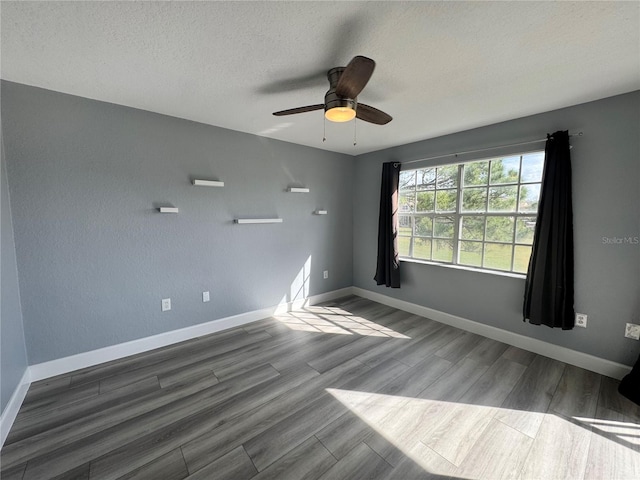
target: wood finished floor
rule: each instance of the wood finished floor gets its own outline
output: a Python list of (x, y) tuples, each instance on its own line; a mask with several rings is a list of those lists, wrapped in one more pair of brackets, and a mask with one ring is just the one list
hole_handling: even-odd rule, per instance
[(288, 314), (32, 384), (1, 453), (1, 479), (227, 479), (282, 480), (399, 479), (640, 479), (640, 408), (619, 395), (615, 380), (357, 297), (347, 298)]

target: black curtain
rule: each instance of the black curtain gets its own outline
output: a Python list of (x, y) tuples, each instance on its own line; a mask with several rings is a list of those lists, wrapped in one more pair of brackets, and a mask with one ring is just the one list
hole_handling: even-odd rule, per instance
[(374, 279), (378, 285), (384, 285), (394, 288), (400, 288), (400, 277), (397, 242), (398, 226), (398, 195), (400, 168), (400, 163), (389, 162), (383, 164), (379, 217), (378, 240), (377, 268)]
[(569, 136), (568, 131), (558, 131), (552, 135), (548, 135), (545, 150), (545, 163), (536, 225), (531, 255), (526, 280), (523, 312), (524, 320), (537, 325), (541, 324), (566, 330), (574, 328), (574, 272), (573, 239), (572, 189)]

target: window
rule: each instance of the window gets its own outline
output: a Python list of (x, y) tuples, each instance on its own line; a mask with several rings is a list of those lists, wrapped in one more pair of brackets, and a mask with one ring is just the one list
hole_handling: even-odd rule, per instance
[(451, 165), (446, 165), (402, 171), (400, 175), (399, 206), (399, 234), (398, 245), (401, 258), (429, 261), (474, 267), (483, 269), (522, 273), (527, 271), (535, 227), (544, 161), (544, 151)]

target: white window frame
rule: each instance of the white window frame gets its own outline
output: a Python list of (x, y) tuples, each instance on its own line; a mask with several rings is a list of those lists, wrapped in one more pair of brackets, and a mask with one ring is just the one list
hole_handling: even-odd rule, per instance
[[(409, 238), (409, 247), (408, 256), (400, 255), (400, 260), (412, 262), (454, 266), (476, 270), (521, 276), (525, 275), (527, 271), (515, 270), (516, 252), (517, 247), (531, 247), (531, 243), (517, 242), (518, 219), (534, 219), (533, 230), (537, 219), (537, 211), (520, 211), (520, 196), (522, 187), (528, 185), (541, 187), (541, 179), (534, 181), (522, 181), (522, 167), (523, 157), (531, 155), (542, 154), (544, 167), (544, 151), (537, 150), (487, 158), (477, 158), (459, 163), (449, 164), (427, 165), (419, 167), (403, 169), (404, 172), (425, 170), (456, 166), (457, 170), (456, 198), (455, 211), (436, 211), (437, 191), (446, 190), (450, 188), (439, 188), (437, 184), (437, 176), (434, 182), (434, 189), (417, 189), (417, 181), (411, 189), (399, 189), (399, 198), (407, 191), (414, 193), (414, 206), (413, 211), (399, 211), (399, 217), (410, 217), (411, 235), (402, 232), (402, 224), (399, 230), (399, 238)], [(509, 183), (491, 184), (491, 173), (489, 169), (487, 183), (479, 186), (475, 185), (465, 187), (463, 180), (465, 165), (477, 162), (488, 162), (514, 157), (519, 157), (519, 172), (517, 180)], [(435, 230), (436, 217), (453, 217), (453, 237), (445, 239), (452, 242), (453, 246), (452, 261), (433, 259), (435, 241), (444, 237), (436, 237)], [(516, 187), (516, 205), (514, 211), (489, 211), (489, 190), (493, 187)], [(511, 242), (487, 240), (487, 221), (489, 217), (514, 217)], [(485, 254), (487, 245), (509, 245), (511, 249), (510, 269), (493, 268), (485, 265)], [(463, 211), (463, 196), (465, 189), (485, 187), (487, 192), (483, 212)], [(460, 238), (463, 217), (475, 217), (484, 218), (483, 240), (473, 240)], [(460, 263), (461, 242), (475, 242), (481, 245), (480, 265), (471, 265), (467, 263)], [(425, 212), (417, 212), (418, 192), (434, 192), (433, 211)], [(415, 238), (424, 238), (431, 241), (429, 260), (414, 256)], [(427, 237), (416, 235), (415, 225), (416, 218), (427, 217), (431, 218), (431, 236)]]

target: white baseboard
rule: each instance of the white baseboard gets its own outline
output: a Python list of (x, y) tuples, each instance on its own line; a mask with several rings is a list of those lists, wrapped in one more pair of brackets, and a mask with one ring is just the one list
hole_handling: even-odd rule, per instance
[(316, 295), (309, 298), (309, 302), (307, 304), (310, 306), (344, 297), (346, 296), (353, 295), (353, 288), (351, 286), (321, 294)]
[(151, 336), (58, 359), (33, 365), (30, 368), (31, 381), (36, 381), (71, 372), (76, 370), (111, 361), (158, 348), (239, 326), (266, 318), (275, 314), (294, 310), (351, 294), (351, 287), (345, 288), (278, 305), (223, 318), (200, 324)]
[(30, 366), (32, 382), (67, 373), (84, 368), (130, 356), (198, 337), (253, 322), (267, 317), (273, 314), (274, 310), (267, 308), (224, 318), (147, 337), (57, 359)]
[(14, 422), (31, 383), (30, 373), (30, 369), (27, 367), (17, 387), (14, 391), (9, 401), (3, 411), (0, 417), (0, 449), (1, 449)]
[(630, 371), (631, 367), (567, 348), (470, 320), (443, 312), (357, 287), (352, 287), (352, 293), (376, 302), (421, 316), (520, 348), (610, 377), (620, 379)]

